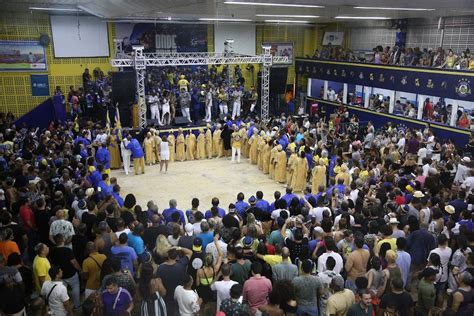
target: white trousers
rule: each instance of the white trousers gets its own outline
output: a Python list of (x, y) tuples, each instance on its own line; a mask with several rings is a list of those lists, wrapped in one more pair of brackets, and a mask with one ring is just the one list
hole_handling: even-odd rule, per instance
[(158, 105), (151, 105), (150, 108), (151, 114), (151, 118), (152, 120), (156, 119), (158, 122), (158, 124), (161, 124), (161, 121), (159, 109)]
[(232, 163), (235, 162), (235, 157), (237, 154), (237, 163), (240, 163), (241, 159), (241, 148), (238, 148), (232, 147), (232, 156), (231, 161)]
[(220, 113), (224, 115), (227, 115), (228, 111), (228, 107), (226, 103), (220, 103), (219, 105)]
[(239, 101), (240, 102), (235, 102), (233, 103), (232, 116), (232, 120), (234, 120), (236, 116), (240, 116), (241, 108), (241, 102)]
[(250, 108), (250, 112), (253, 112), (255, 110), (256, 104), (257, 103), (252, 103)]
[(187, 118), (188, 121), (191, 122), (190, 109), (189, 107), (185, 108), (181, 108), (181, 110), (183, 117)]
[(212, 117), (211, 116), (211, 111), (212, 103), (208, 103), (207, 105), (206, 103), (206, 115), (204, 120), (207, 122), (210, 122)]
[(130, 170), (131, 154), (129, 150), (124, 150), (126, 151), (122, 151), (123, 163), (124, 170), (126, 175), (128, 175)]

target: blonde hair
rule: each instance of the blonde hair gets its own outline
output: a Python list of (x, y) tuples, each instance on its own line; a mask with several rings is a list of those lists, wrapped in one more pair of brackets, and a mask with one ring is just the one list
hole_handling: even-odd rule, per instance
[(169, 249), (171, 248), (171, 246), (167, 239), (164, 235), (160, 234), (157, 238), (156, 241), (155, 248), (154, 250), (157, 255), (164, 258), (165, 257), (167, 257)]
[(397, 253), (391, 249), (387, 251), (385, 255), (385, 258), (388, 263), (392, 263), (396, 262), (397, 257)]

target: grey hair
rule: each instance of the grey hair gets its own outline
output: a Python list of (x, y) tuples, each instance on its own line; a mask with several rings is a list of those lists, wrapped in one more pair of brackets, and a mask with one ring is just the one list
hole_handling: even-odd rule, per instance
[(169, 202), (169, 206), (173, 208), (175, 208), (177, 205), (177, 201), (175, 199), (171, 199)]
[(473, 280), (473, 276), (468, 271), (464, 271), (464, 272), (459, 273), (459, 279), (465, 284), (471, 284), (472, 280)]

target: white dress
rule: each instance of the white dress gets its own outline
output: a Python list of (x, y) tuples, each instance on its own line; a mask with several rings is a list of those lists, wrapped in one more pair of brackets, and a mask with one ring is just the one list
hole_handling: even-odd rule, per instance
[(160, 147), (160, 156), (161, 160), (169, 160), (169, 154), (170, 156), (169, 147), (169, 143), (167, 142), (161, 142)]

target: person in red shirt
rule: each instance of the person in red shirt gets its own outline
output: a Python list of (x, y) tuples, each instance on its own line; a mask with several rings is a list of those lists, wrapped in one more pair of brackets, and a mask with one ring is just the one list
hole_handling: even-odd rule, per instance
[(35, 229), (36, 228), (35, 217), (30, 205), (31, 201), (27, 198), (23, 198), (20, 202), (19, 215), (20, 223), (23, 229), (27, 232), (28, 232)]

